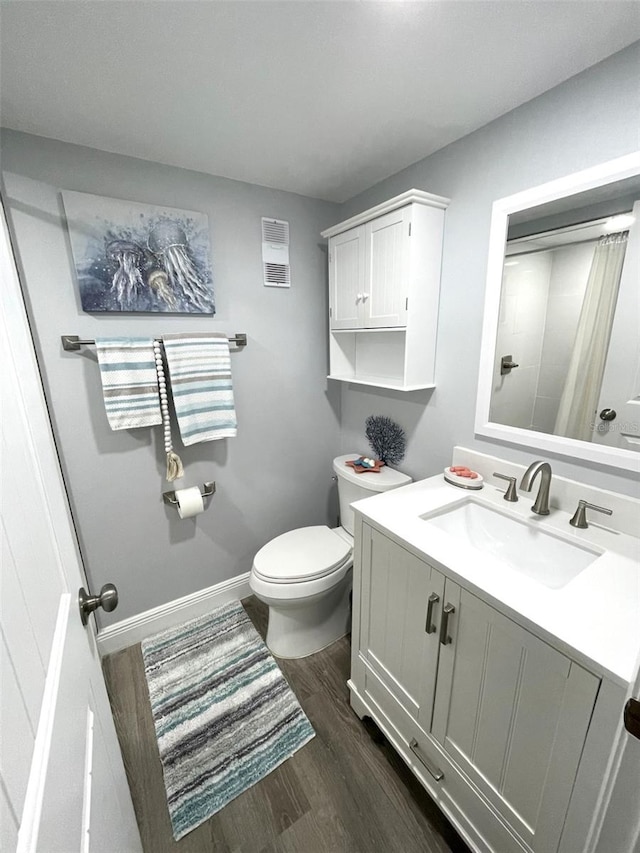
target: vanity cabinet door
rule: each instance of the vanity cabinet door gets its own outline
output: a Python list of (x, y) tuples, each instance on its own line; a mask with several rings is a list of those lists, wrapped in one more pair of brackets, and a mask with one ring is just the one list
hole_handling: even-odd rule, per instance
[(578, 665), (463, 589), (455, 617), (455, 641), (440, 648), (438, 679), (431, 734), (517, 834), (535, 851), (550, 853), (557, 848), (600, 680)]
[(409, 552), (375, 530), (364, 524), (361, 596), (360, 654), (405, 710), (428, 731), (432, 714), (438, 656), (438, 641), (444, 582), (444, 576)]
[(362, 225), (332, 237), (329, 242), (329, 291), (330, 323), (331, 329), (355, 329), (363, 326), (364, 307), (363, 296), (365, 285), (365, 226)]

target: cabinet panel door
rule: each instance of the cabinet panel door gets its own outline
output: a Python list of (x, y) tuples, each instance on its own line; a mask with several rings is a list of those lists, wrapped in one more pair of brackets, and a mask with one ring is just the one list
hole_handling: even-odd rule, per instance
[(411, 207), (407, 206), (391, 212), (366, 224), (366, 238), (367, 254), (365, 268), (364, 307), (364, 326), (373, 328), (406, 326), (408, 289), (409, 233), (411, 221)]
[(533, 849), (548, 853), (557, 847), (599, 683), (598, 679), (543, 642), (466, 591), (461, 591), (457, 631), (454, 644), (441, 649), (438, 684), (432, 730), (432, 734), (513, 828)]
[(329, 244), (330, 259), (329, 268), (329, 283), (330, 323), (332, 329), (353, 329), (363, 325), (363, 303), (362, 294), (364, 290), (365, 274), (365, 226), (363, 225), (332, 237)]
[[(427, 719), (427, 732), (431, 719), (438, 655), (438, 626), (444, 583), (443, 576), (419, 559), (378, 532), (365, 526), (362, 586), (361, 651), (371, 666), (409, 713), (418, 720)], [(428, 634), (426, 621), (430, 595), (436, 595), (440, 601), (433, 601), (431, 624), (436, 629)], [(367, 542), (370, 550), (366, 554)]]

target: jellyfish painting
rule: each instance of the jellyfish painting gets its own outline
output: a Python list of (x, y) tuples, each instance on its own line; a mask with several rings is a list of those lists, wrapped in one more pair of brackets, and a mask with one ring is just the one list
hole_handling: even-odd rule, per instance
[(215, 303), (211, 269), (211, 250), (209, 221), (207, 215), (201, 212), (110, 198), (64, 190), (62, 196), (82, 309), (87, 312), (155, 312), (179, 314), (215, 314)]
[(198, 311), (206, 312), (214, 310), (211, 294), (206, 284), (202, 280), (195, 264), (190, 255), (187, 237), (183, 229), (177, 222), (167, 219), (158, 223), (151, 231), (148, 238), (148, 247), (159, 260), (167, 274), (173, 291), (180, 295)]
[(144, 251), (135, 243), (124, 240), (111, 240), (106, 247), (106, 253), (108, 260), (117, 266), (112, 278), (111, 291), (117, 303), (121, 310), (135, 310), (141, 291), (146, 288), (141, 273), (140, 266), (144, 256)]

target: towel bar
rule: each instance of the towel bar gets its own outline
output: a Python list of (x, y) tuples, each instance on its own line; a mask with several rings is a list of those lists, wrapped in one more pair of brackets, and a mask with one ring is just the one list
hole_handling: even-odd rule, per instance
[[(201, 488), (201, 492), (203, 499), (213, 496), (216, 490), (215, 480), (210, 482), (205, 482)], [(163, 499), (165, 503), (177, 506), (178, 502), (175, 496), (175, 491), (163, 492)]]
[[(75, 335), (61, 335), (62, 349), (68, 352), (80, 350), (82, 346), (95, 345), (95, 339), (81, 339)], [(244, 348), (247, 344), (247, 337), (246, 333), (237, 333), (228, 339), (230, 343), (234, 344), (239, 348)]]

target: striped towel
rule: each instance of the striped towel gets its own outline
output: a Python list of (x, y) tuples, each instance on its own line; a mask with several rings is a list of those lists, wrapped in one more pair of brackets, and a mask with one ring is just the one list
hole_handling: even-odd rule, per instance
[(152, 339), (144, 338), (104, 338), (95, 340), (103, 389), (103, 393), (107, 417), (112, 430), (119, 430), (150, 426), (162, 423), (158, 385)]
[(163, 337), (173, 399), (179, 427), (184, 445), (190, 445), (194, 443), (235, 436), (237, 431), (231, 376), (231, 364), (228, 338), (222, 333), (193, 333), (182, 335), (167, 335)]

